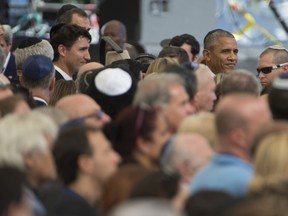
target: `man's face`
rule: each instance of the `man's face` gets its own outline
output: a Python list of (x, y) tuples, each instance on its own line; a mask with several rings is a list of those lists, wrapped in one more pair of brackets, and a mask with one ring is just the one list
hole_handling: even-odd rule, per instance
[(192, 49), (191, 45), (185, 43), (180, 47), (183, 49), (187, 52), (189, 59), (190, 62), (193, 62), (193, 54), (191, 52), (191, 47)]
[(204, 49), (203, 54), (206, 60), (207, 65), (211, 70), (214, 74), (221, 73), (225, 73), (230, 71), (234, 69), (236, 65), (238, 58), (237, 56), (238, 52), (237, 44), (235, 39), (230, 37), (220, 37), (215, 44), (210, 50)]
[[(260, 81), (263, 88), (264, 87), (269, 86), (273, 78), (277, 77), (282, 74), (285, 73), (285, 69), (284, 66), (279, 68), (271, 70), (271, 72), (266, 74), (264, 74), (261, 70), (260, 73), (258, 75)], [(258, 70), (259, 69), (267, 67), (270, 67), (275, 65), (275, 63), (273, 63), (273, 54), (271, 53), (267, 53), (259, 58), (257, 66)]]
[(72, 74), (77, 72), (82, 65), (86, 64), (88, 60), (90, 60), (89, 48), (90, 44), (88, 38), (84, 37), (79, 37), (79, 39), (69, 48), (65, 48), (65, 50), (64, 55), (66, 64), (68, 68), (68, 70), (72, 72)]
[(10, 51), (12, 44), (10, 43), (7, 44), (6, 41), (5, 41), (3, 36), (0, 36), (0, 46), (1, 46), (3, 51), (4, 51), (5, 56), (7, 57), (7, 56)]
[[(123, 49), (124, 47), (124, 43), (126, 42), (126, 38), (123, 32), (121, 32), (120, 26), (112, 24), (105, 26), (105, 28), (103, 34), (103, 36), (108, 36), (117, 44)], [(106, 44), (106, 51), (111, 51), (112, 49), (112, 47), (110, 45)]]
[(169, 129), (169, 133), (170, 132), (174, 133), (177, 129), (182, 120), (188, 115), (194, 112), (195, 111), (189, 102), (189, 97), (185, 90), (183, 86), (177, 85), (175, 85), (170, 87), (169, 92), (170, 90), (170, 100), (168, 105), (166, 109), (165, 110), (165, 115)]
[(120, 163), (121, 159), (119, 155), (112, 148), (110, 143), (103, 134), (102, 132), (91, 132), (93, 133), (88, 133), (88, 139), (93, 153), (91, 156), (92, 161), (94, 165), (94, 169), (93, 176), (95, 180), (101, 184), (105, 183), (110, 176), (116, 172), (118, 168), (118, 164)]

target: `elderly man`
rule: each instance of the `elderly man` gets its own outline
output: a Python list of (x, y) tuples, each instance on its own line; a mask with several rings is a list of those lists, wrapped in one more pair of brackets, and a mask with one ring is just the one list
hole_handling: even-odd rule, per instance
[(234, 36), (229, 32), (222, 29), (216, 29), (207, 33), (204, 39), (203, 61), (210, 69), (214, 74), (225, 73), (229, 72), (234, 69), (237, 63), (238, 58), (237, 53), (238, 55), (238, 49), (236, 40)]
[(153, 107), (159, 107), (163, 108), (164, 114), (167, 122), (169, 133), (175, 133), (182, 120), (189, 114), (193, 113), (194, 109), (190, 103), (189, 98), (184, 86), (184, 80), (179, 75), (173, 74), (157, 74), (146, 78), (139, 83), (138, 88), (134, 97), (133, 105), (137, 105), (146, 104)]
[(275, 46), (271, 46), (267, 48), (260, 54), (257, 65), (257, 70), (259, 79), (261, 83), (263, 89), (260, 95), (264, 94), (269, 93), (272, 79), (279, 76), (279, 75), (288, 73), (288, 51), (283, 47), (276, 45)]

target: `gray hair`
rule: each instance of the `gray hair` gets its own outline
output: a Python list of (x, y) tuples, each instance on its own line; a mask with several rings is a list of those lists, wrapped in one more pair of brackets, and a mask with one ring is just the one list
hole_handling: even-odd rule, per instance
[(147, 77), (143, 80), (139, 82), (137, 91), (136, 92), (135, 97), (134, 95), (133, 105), (137, 105), (146, 104), (150, 106), (155, 106), (166, 107), (169, 102), (171, 97), (170, 94), (170, 90), (169, 92), (170, 87), (176, 85), (180, 85), (184, 87), (184, 80), (179, 75), (175, 74), (168, 74), (164, 73), (166, 74), (157, 74), (151, 75)]
[(7, 44), (10, 43), (12, 43), (13, 39), (13, 33), (11, 27), (8, 25), (2, 25), (2, 28), (4, 33), (3, 37), (4, 35), (4, 39)]
[(1, 46), (0, 47), (0, 74), (2, 72), (4, 65), (5, 60), (6, 58), (3, 50)]
[(14, 52), (15, 59), (16, 65), (17, 70), (22, 70), (22, 68), (23, 64), (28, 57), (32, 55), (44, 55), (53, 60), (54, 56), (54, 52), (52, 47), (50, 43), (46, 40), (42, 40), (42, 41), (36, 44), (32, 45), (28, 47), (22, 48), (21, 49), (17, 48)]
[(55, 138), (57, 134), (58, 129), (55, 123), (48, 117), (43, 114), (36, 112), (31, 111), (31, 112), (23, 114), (13, 114), (5, 116), (0, 122), (0, 164), (10, 165), (15, 166), (23, 170), (25, 169), (25, 163), (24, 165), (23, 155), (33, 151), (38, 151), (42, 152), (46, 150), (48, 146), (47, 143), (47, 137)]

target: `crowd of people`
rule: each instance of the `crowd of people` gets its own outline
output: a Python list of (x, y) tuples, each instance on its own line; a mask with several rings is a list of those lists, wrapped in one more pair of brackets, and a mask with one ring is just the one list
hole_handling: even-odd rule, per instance
[(208, 32), (203, 40), (203, 50), (200, 54), (200, 44), (194, 36), (186, 33), (161, 42), (163, 47), (157, 57), (127, 41), (126, 35), (128, 30), (120, 20), (111, 20), (102, 26), (98, 61), (92, 61), (90, 45), (91, 40), (89, 19), (85, 11), (69, 4), (59, 9), (55, 25), (51, 28), (48, 40), (34, 37), (24, 38), (12, 52), (13, 34), (9, 25), (0, 25), (0, 127), (0, 216), (122, 216), (132, 215), (199, 216), (242, 216), (285, 215), (288, 208), (287, 198), (288, 194), (288, 122), (288, 50), (284, 47), (277, 45), (267, 47), (259, 56), (256, 68), (257, 76), (251, 71), (237, 68), (238, 50), (237, 42), (233, 34), (223, 29), (215, 29)]

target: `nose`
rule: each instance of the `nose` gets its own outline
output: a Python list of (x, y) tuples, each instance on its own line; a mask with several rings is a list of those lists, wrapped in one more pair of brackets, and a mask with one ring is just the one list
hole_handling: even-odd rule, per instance
[(85, 53), (84, 59), (87, 60), (91, 60), (90, 54), (88, 49)]
[(259, 79), (262, 78), (264, 78), (265, 77), (264, 72), (263, 74), (261, 70), (258, 74)]
[(232, 51), (231, 51), (228, 57), (229, 61), (230, 60), (236, 61), (238, 57), (237, 54)]
[(112, 152), (114, 153), (113, 157), (114, 155), (114, 161), (117, 165), (118, 164), (120, 163), (122, 159), (120, 155), (120, 153), (119, 155), (116, 151)]

